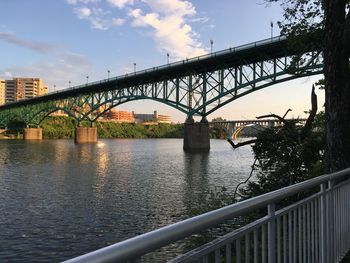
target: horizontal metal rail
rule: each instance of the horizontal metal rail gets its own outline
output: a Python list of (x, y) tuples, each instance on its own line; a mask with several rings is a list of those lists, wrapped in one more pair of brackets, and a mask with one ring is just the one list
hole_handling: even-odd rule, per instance
[(253, 48), (262, 48), (260, 47), (286, 42), (286, 36), (277, 36), (277, 37), (266, 39), (219, 51), (203, 55), (158, 66), (130, 73), (123, 74), (121, 75), (79, 85), (70, 87), (62, 90), (51, 92), (49, 94), (17, 102), (11, 102), (0, 106), (0, 110), (16, 107), (22, 105), (27, 105), (33, 103), (55, 99), (69, 97), (73, 93), (86, 93), (93, 92), (96, 87), (105, 86), (106, 89), (111, 89), (111, 86), (115, 87), (115, 83), (120, 82), (127, 81), (131, 78), (146, 76), (150, 74), (156, 74), (160, 73), (163, 77), (163, 71), (171, 72), (177, 72), (181, 69), (186, 69), (190, 66), (194, 66), (202, 68), (201, 64), (205, 61), (215, 61), (221, 57), (223, 57), (240, 52), (244, 52)]
[[(65, 262), (124, 262), (138, 260), (141, 256), (179, 240), (227, 221), (264, 207), (268, 207), (268, 215), (263, 218), (214, 241), (198, 249), (189, 255), (185, 255), (172, 262), (193, 262), (188, 259), (198, 259), (204, 262), (208, 262), (209, 253), (214, 252), (215, 262), (221, 262), (224, 249), (227, 262), (231, 262), (233, 240), (235, 240), (236, 255), (236, 262), (240, 262), (243, 256), (248, 263), (251, 255), (255, 262), (282, 262), (282, 256), (285, 262), (338, 262), (350, 246), (350, 180), (345, 181), (333, 187), (333, 182), (350, 178), (350, 168), (341, 171), (324, 175), (271, 192), (206, 213), (135, 237), (81, 256), (71, 259)], [(322, 191), (279, 211), (275, 211), (275, 204), (283, 199), (308, 190), (314, 189), (320, 186)]]

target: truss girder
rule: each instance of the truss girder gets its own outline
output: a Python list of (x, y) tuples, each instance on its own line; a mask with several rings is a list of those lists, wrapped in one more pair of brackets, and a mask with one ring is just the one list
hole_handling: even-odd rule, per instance
[(323, 73), (323, 61), (321, 52), (308, 52), (299, 57), (299, 62), (295, 63), (292, 56), (288, 55), (271, 58), (263, 52), (259, 54), (259, 50), (255, 50), (257, 59), (252, 62), (242, 58), (240, 65), (228, 65), (227, 61), (217, 59), (215, 67), (195, 69), (189, 67), (186, 72), (182, 71), (178, 76), (170, 77), (166, 74), (160, 78), (154, 78), (150, 75), (147, 79), (139, 80), (131, 85), (115, 82), (114, 86), (105, 90), (98, 89), (88, 93), (77, 94), (63, 98), (14, 107), (7, 109), (0, 109), (0, 125), (5, 125), (11, 118), (21, 120), (30, 125), (40, 125), (41, 121), (51, 113), (60, 110), (75, 118), (78, 122), (85, 121), (94, 122), (110, 109), (124, 103), (137, 100), (150, 99), (166, 104), (190, 116), (197, 115), (204, 117), (227, 104), (243, 96), (263, 88), (292, 79)]

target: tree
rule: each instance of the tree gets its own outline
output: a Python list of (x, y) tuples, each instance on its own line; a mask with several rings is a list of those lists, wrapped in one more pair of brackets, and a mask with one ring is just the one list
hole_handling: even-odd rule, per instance
[[(311, 39), (307, 36), (321, 35), (322, 40), (324, 63), (325, 90), (326, 149), (325, 156), (326, 172), (332, 172), (350, 167), (350, 98), (350, 69), (349, 65), (350, 45), (350, 0), (315, 0), (311, 1), (299, 0), (265, 0), (268, 2), (279, 2), (284, 10), (284, 21), (279, 22), (283, 34), (288, 36), (294, 45), (304, 45)], [(297, 43), (294, 39), (298, 39)]]

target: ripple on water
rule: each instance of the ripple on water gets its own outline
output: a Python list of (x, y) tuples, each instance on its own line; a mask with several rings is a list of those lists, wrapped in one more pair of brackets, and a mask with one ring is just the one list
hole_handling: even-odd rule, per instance
[[(23, 262), (56, 262), (89, 252), (96, 249), (186, 218), (203, 199), (204, 194), (216, 187), (224, 186), (231, 189), (248, 175), (253, 161), (252, 152), (248, 146), (233, 151), (226, 141), (212, 140), (210, 153), (196, 154), (183, 153), (182, 140), (172, 139), (147, 140), (101, 140), (95, 145), (75, 145), (71, 140), (54, 140), (32, 143), (10, 140), (0, 141), (0, 231), (1, 235), (0, 250), (0, 261)], [(182, 247), (176, 244), (166, 248), (167, 255), (177, 255)], [(163, 258), (165, 253), (159, 253), (149, 256), (150, 261)]]

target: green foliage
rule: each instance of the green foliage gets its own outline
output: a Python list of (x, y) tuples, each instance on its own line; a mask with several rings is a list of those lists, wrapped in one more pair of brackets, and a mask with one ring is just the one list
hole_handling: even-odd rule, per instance
[(41, 127), (43, 130), (43, 137), (45, 138), (56, 139), (73, 138), (74, 136), (74, 130), (77, 125), (77, 123), (75, 119), (69, 117), (59, 116), (49, 116), (41, 123)]
[[(225, 129), (222, 125), (217, 124), (213, 124), (211, 128), (210, 129), (210, 138), (217, 139), (226, 139), (227, 137), (227, 135)], [(217, 117), (212, 119), (212, 122), (221, 122), (226, 121), (226, 120), (220, 117)]]
[(324, 21), (323, 0), (315, 0), (311, 1), (299, 0), (267, 0), (267, 2), (279, 2), (284, 11), (284, 21), (277, 22), (282, 29), (282, 34), (291, 36), (302, 35), (306, 33), (313, 33), (322, 30), (324, 27)]
[[(301, 132), (301, 128), (295, 123), (281, 128), (267, 129), (258, 136), (258, 140), (253, 147), (254, 154), (258, 161), (258, 163), (255, 168), (257, 169), (257, 176), (255, 181), (251, 181), (241, 192), (245, 197), (250, 197), (255, 196), (300, 182), (322, 174), (323, 170), (323, 164), (325, 144), (324, 112), (317, 114), (312, 129), (306, 138), (301, 139), (297, 137)], [(277, 133), (276, 129), (280, 129)]]
[[(183, 137), (183, 125), (178, 125), (164, 124), (145, 126), (145, 125), (130, 123), (101, 122), (100, 122), (99, 121), (96, 125), (98, 132), (98, 138), (179, 138)], [(59, 116), (61, 117), (52, 116), (47, 118), (42, 122), (41, 126), (43, 129), (43, 137), (49, 139), (53, 139), (74, 138), (74, 130), (77, 125), (77, 123), (75, 119), (69, 117)], [(91, 123), (81, 123), (82, 126), (89, 126)]]

